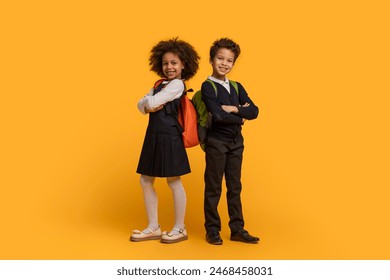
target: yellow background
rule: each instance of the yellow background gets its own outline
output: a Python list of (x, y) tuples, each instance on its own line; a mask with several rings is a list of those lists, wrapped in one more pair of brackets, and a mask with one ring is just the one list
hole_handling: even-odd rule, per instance
[[(0, 259), (390, 259), (390, 228), (388, 220), (390, 211), (389, 144), (389, 8), (385, 1), (195, 1), (3, 1), (0, 5), (1, 50), (0, 54), (1, 136)], [(158, 242), (132, 243), (127, 240), (132, 229), (141, 229), (147, 224), (138, 176), (135, 172), (148, 118), (137, 111), (136, 103), (150, 88), (157, 78), (148, 68), (149, 51), (158, 41), (176, 36), (193, 44), (202, 58), (199, 72), (187, 85), (197, 90), (212, 69), (208, 63), (208, 48), (215, 39), (228, 35), (240, 44), (243, 52), (230, 75), (231, 79), (240, 81), (261, 110), (259, 118), (244, 125), (245, 147), (242, 180), (245, 187), (242, 196), (247, 230), (263, 238), (259, 246), (230, 242), (225, 197), (221, 200), (224, 246), (211, 246), (205, 242), (203, 224), (203, 184), (204, 154), (198, 147), (188, 150), (193, 173), (182, 177), (188, 196), (187, 226), (189, 241), (167, 246)], [(156, 185), (159, 196), (160, 223), (165, 231), (173, 225), (172, 198), (164, 180), (160, 178)]]

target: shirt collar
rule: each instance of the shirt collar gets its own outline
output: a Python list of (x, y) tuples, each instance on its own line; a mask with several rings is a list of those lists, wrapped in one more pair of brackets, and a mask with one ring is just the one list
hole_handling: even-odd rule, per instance
[(208, 76), (208, 79), (214, 82), (220, 83), (222, 85), (227, 85), (229, 84), (229, 80), (225, 77), (225, 81), (221, 80), (218, 79), (212, 76)]

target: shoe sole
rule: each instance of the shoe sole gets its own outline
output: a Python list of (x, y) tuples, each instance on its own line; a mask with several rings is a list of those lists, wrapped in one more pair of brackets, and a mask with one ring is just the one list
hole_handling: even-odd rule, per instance
[(246, 241), (239, 239), (229, 239), (232, 241), (245, 243), (250, 244), (258, 244), (259, 241)]
[(188, 236), (182, 236), (182, 237), (175, 239), (167, 239), (161, 238), (161, 243), (171, 244), (176, 243), (183, 241), (188, 240)]
[(156, 240), (161, 239), (161, 235), (159, 236), (152, 236), (140, 238), (132, 237), (130, 237), (130, 241), (137, 242), (143, 241)]
[(223, 243), (223, 241), (214, 242), (210, 242), (206, 240), (209, 244), (214, 245), (222, 245)]

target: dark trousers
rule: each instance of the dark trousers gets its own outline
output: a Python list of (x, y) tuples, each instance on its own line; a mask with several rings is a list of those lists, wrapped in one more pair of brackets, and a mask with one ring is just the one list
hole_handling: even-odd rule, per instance
[(241, 197), (240, 196), (242, 188), (241, 179), (241, 171), (243, 151), (244, 150), (242, 134), (234, 142), (223, 142), (211, 137), (207, 139), (205, 151), (206, 153), (206, 167), (204, 176), (205, 184), (204, 202), (205, 228), (207, 232), (212, 231), (221, 231), (221, 222), (217, 207), (221, 196), (223, 174), (225, 177), (227, 192), (227, 199), (229, 218), (229, 225), (231, 232), (236, 232), (244, 228), (244, 221), (242, 211)]

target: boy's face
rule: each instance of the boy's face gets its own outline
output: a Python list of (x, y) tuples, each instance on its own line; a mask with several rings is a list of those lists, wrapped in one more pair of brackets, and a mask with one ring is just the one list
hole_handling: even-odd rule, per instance
[(235, 55), (231, 50), (224, 48), (219, 48), (211, 62), (213, 68), (213, 72), (212, 76), (216, 78), (221, 80), (225, 80), (226, 76), (231, 70), (233, 68)]
[(179, 56), (174, 53), (170, 52), (168, 52), (163, 55), (162, 60), (162, 69), (164, 74), (168, 80), (179, 79), (181, 79), (182, 70), (184, 69), (184, 65), (180, 59)]

